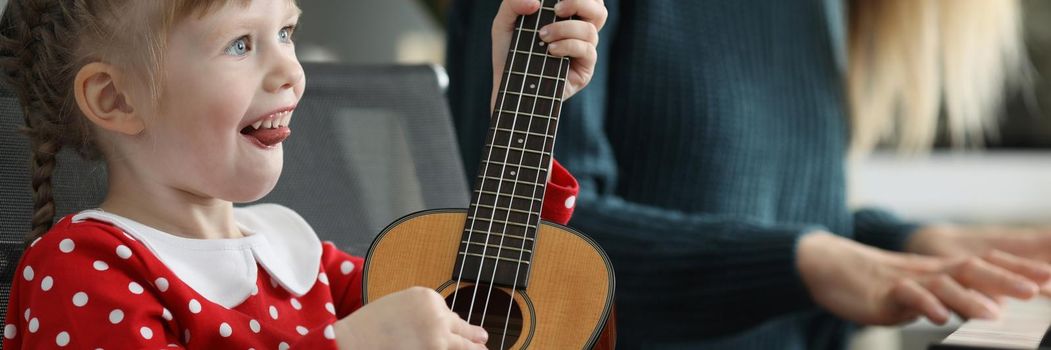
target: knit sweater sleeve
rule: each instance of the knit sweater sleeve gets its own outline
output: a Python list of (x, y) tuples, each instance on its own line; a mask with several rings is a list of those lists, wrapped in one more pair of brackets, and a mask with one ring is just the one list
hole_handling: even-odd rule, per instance
[[(810, 225), (766, 223), (736, 217), (686, 213), (635, 203), (621, 198), (613, 191), (617, 178), (617, 166), (604, 131), (604, 119), (610, 43), (616, 41), (617, 1), (606, 0), (610, 16), (602, 33), (597, 70), (590, 85), (563, 106), (556, 155), (581, 183), (576, 212), (570, 225), (596, 239), (612, 259), (617, 278), (618, 327), (635, 329), (655, 339), (671, 340), (731, 334), (752, 327), (772, 317), (814, 307), (795, 267), (796, 246), (801, 235), (824, 228)], [(480, 147), (488, 121), (487, 103), (492, 85), (489, 30), (499, 2), (461, 0), (456, 3), (450, 16), (448, 61), (451, 80), (449, 96), (469, 174), (473, 173), (472, 162), (479, 157)]]
[(858, 242), (891, 251), (904, 251), (907, 242), (910, 237), (921, 225), (917, 223), (905, 221), (888, 211), (877, 208), (864, 208), (854, 212), (854, 230), (855, 238)]

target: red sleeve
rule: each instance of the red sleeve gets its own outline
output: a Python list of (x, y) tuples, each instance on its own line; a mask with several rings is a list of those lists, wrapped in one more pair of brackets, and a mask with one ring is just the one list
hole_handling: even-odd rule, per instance
[(547, 185), (541, 215), (542, 219), (564, 225), (568, 223), (575, 207), (576, 197), (579, 191), (579, 186), (576, 179), (563, 167), (556, 160), (552, 162), (550, 172), (551, 175)]
[(151, 293), (142, 293), (142, 287), (151, 285), (145, 264), (139, 257), (121, 253), (131, 251), (117, 235), (93, 225), (70, 225), (68, 217), (27, 249), (16, 271), (16, 277), (13, 283), (5, 325), (3, 349), (47, 349), (61, 347), (73, 349), (104, 349), (179, 348), (180, 337), (175, 334), (175, 327), (160, 300)]
[(327, 241), (323, 243), (322, 264), (323, 271), (329, 283), (332, 292), (333, 306), (328, 310), (335, 314), (337, 319), (342, 319), (362, 306), (362, 272), (361, 268), (364, 264), (364, 258), (350, 255), (336, 247), (332, 242)]

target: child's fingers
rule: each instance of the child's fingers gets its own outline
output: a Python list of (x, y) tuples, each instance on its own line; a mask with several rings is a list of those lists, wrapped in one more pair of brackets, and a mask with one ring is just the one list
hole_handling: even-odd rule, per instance
[(553, 42), (548, 45), (548, 53), (554, 56), (567, 57), (573, 57), (577, 63), (587, 67), (594, 67), (597, 57), (597, 52), (595, 46), (589, 42), (576, 39), (566, 39)]
[(599, 31), (603, 27), (606, 21), (608, 13), (602, 2), (591, 0), (562, 0), (554, 6), (555, 12), (558, 17), (567, 18), (572, 16), (576, 16), (594, 25)]
[(597, 46), (599, 39), (598, 31), (591, 23), (580, 21), (559, 21), (541, 28), (540, 33), (540, 38), (546, 42), (554, 42), (566, 39), (579, 39), (590, 43)]
[(536, 12), (540, 7), (540, 2), (537, 0), (504, 0), (501, 4), (496, 17), (494, 18), (493, 29), (494, 33), (498, 31), (503, 32), (512, 32), (517, 24), (517, 20), (520, 15), (528, 15)]

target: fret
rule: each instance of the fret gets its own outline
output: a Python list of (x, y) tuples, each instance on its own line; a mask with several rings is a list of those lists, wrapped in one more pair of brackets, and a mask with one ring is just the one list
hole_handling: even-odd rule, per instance
[[(484, 221), (503, 224), (508, 225), (522, 227), (529, 229), (536, 229), (537, 227), (536, 225), (526, 224), (516, 222), (512, 222), (501, 220), (490, 219), (482, 218), (476, 218), (472, 216), (468, 216), (466, 221)], [(467, 231), (471, 231), (477, 233), (477, 230), (464, 230)], [(533, 240), (530, 238), (526, 237), (527, 240)], [(485, 234), (485, 231), (480, 233)]]
[[(525, 165), (521, 165), (503, 164), (504, 166), (509, 167), (513, 167), (525, 169), (538, 171), (540, 172), (547, 171), (547, 169), (540, 168), (540, 167)], [(493, 161), (485, 161), (483, 162), (491, 164), (495, 163), (498, 165), (503, 162)]]
[(511, 179), (500, 178), (483, 175), (479, 175), (479, 179), (486, 180), (494, 180), (513, 183), (517, 185), (523, 185), (533, 187), (541, 187), (541, 184), (537, 183), (522, 181)]
[(479, 190), (474, 190), (473, 193), (480, 193), (485, 195), (500, 196), (510, 197), (516, 199), (532, 201), (536, 201), (538, 202), (543, 200), (539, 198), (532, 198), (524, 196), (517, 195), (515, 194), (499, 193), (491, 191)]
[(531, 73), (526, 72), (512, 71), (508, 70), (504, 70), (503, 72), (527, 77), (532, 77), (542, 79), (546, 79), (555, 80), (563, 83), (566, 79), (558, 77), (553, 76), (549, 76)]
[(467, 229), (462, 232), (468, 233), (472, 233), (480, 235), (484, 235), (488, 234), (501, 236), (501, 238), (508, 239), (513, 239), (523, 241), (527, 241), (534, 242), (533, 238), (531, 236), (514, 234), (502, 233), (482, 231), (475, 229)]
[(464, 255), (486, 259), (486, 258), (493, 259), (515, 263), (522, 264), (526, 264), (526, 265), (530, 264), (530, 261), (527, 261), (502, 257), (496, 256), (492, 256), (480, 254), (463, 252), (459, 252), (458, 255)]
[(537, 137), (542, 137), (551, 139), (555, 139), (553, 135), (542, 134), (525, 131), (509, 129), (501, 128), (498, 127), (493, 129), (494, 131), (512, 133), (510, 134), (519, 133), (526, 134), (526, 136)]
[[(532, 214), (525, 212), (539, 213), (543, 207), (540, 198), (535, 199), (525, 196), (515, 196), (506, 193), (511, 189), (503, 189), (504, 194), (499, 195), (485, 194), (476, 191), (474, 192), (479, 194), (471, 204), (480, 203), (484, 204), (477, 206), (480, 208), (506, 210), (503, 208), (511, 208), (516, 209), (513, 213), (528, 214)], [(485, 191), (489, 193), (499, 193), (495, 191)], [(526, 216), (522, 221), (530, 219)], [(515, 221), (519, 221), (517, 216)]]
[[(519, 123), (516, 119), (501, 113), (494, 113), (491, 123), (491, 127), (508, 130), (513, 130), (519, 132), (526, 132), (537, 135), (549, 135), (554, 138), (556, 123), (551, 122), (531, 123)], [(557, 105), (545, 100), (539, 100), (548, 107), (543, 109), (538, 107), (537, 110), (542, 110), (546, 111), (553, 108), (557, 111)], [(503, 108), (514, 108), (513, 101), (504, 101)], [(516, 95), (508, 99), (511, 100), (517, 99)], [(529, 99), (527, 96), (525, 99)]]
[(522, 253), (532, 253), (532, 251), (528, 249), (517, 248), (511, 247), (504, 245), (497, 245), (478, 242), (475, 242), (464, 240), (459, 243), (467, 245), (478, 245), (483, 246), (490, 249), (507, 250), (514, 251)]
[[(531, 113), (521, 112), (515, 112), (510, 110), (500, 109), (496, 109), (495, 112), (502, 113), (510, 114), (519, 116), (523, 116), (536, 118), (540, 118), (550, 120), (557, 120), (557, 118), (550, 116), (543, 115)], [(534, 97), (534, 95), (517, 93), (513, 92), (507, 92), (509, 93), (518, 95), (523, 96)], [(554, 99), (553, 97), (543, 97), (545, 98)]]
[(475, 206), (482, 208), (490, 209), (495, 210), (501, 210), (508, 211), (521, 214), (532, 215), (537, 215), (541, 214), (537, 211), (526, 210), (514, 208), (500, 207), (490, 205), (480, 204), (475, 203)]
[(542, 53), (523, 51), (512, 49), (511, 52), (519, 54), (523, 54), (537, 56), (546, 58), (557, 59), (562, 59), (567, 57), (558, 56), (554, 56), (546, 53)]
[[(524, 152), (541, 155), (546, 156), (552, 155), (548, 152), (540, 151), (524, 148), (517, 148), (493, 144), (489, 146), (501, 149), (517, 151)], [(513, 167), (518, 165), (514, 165), (506, 164)], [(539, 168), (534, 168), (539, 170)]]
[[(535, 98), (539, 98), (551, 100), (558, 102), (562, 102), (561, 98), (550, 96), (539, 95), (535, 94), (531, 94), (520, 92), (508, 91), (502, 90), (498, 93), (503, 94), (510, 94), (518, 96), (528, 97)], [(536, 115), (532, 115), (532, 116), (544, 118), (555, 119), (549, 116)], [(518, 112), (520, 114), (524, 114), (526, 113)], [(514, 112), (508, 112), (511, 113), (516, 113)]]

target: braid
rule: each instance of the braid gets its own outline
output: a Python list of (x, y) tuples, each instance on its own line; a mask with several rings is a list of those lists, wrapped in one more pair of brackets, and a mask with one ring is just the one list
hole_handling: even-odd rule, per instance
[(27, 243), (42, 235), (50, 229), (56, 212), (52, 189), (52, 175), (56, 166), (56, 155), (64, 145), (74, 146), (83, 153), (91, 153), (90, 130), (79, 116), (71, 111), (75, 103), (72, 89), (74, 57), (77, 47), (78, 28), (73, 27), (74, 1), (34, 0), (11, 0), (8, 5), (0, 25), (0, 68), (6, 81), (17, 93), (23, 107), (25, 126), (22, 131), (29, 137), (32, 149), (30, 167), (34, 207), (31, 223), (31, 229), (26, 239)]

